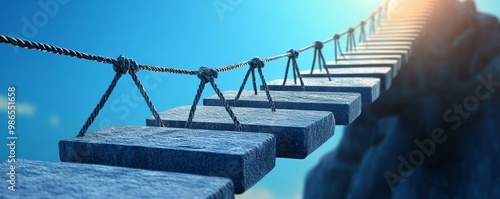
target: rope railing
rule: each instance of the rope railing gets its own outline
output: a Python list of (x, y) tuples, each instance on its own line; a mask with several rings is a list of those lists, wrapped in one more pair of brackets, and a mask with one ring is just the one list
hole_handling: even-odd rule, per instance
[(295, 83), (298, 76), (302, 87), (305, 87), (296, 62), (299, 53), (315, 48), (311, 73), (314, 67), (317, 58), (320, 70), (325, 69), (328, 75), (329, 80), (331, 80), (322, 51), (323, 45), (328, 43), (334, 41), (335, 55), (335, 62), (337, 59), (338, 51), (343, 56), (339, 41), (342, 36), (347, 35), (348, 37), (346, 47), (347, 51), (352, 50), (355, 45), (355, 38), (354, 33), (356, 28), (361, 28), (359, 41), (364, 41), (366, 37), (364, 28), (365, 24), (370, 23), (370, 34), (373, 34), (387, 13), (390, 0), (386, 0), (378, 9), (365, 19), (356, 25), (341, 33), (337, 34), (323, 41), (317, 41), (312, 44), (297, 50), (290, 50), (286, 53), (262, 59), (257, 58), (216, 68), (211, 68), (203, 67), (198, 70), (190, 70), (178, 68), (157, 66), (138, 64), (133, 60), (121, 56), (116, 59), (104, 56), (96, 55), (57, 46), (21, 39), (0, 34), (0, 43), (33, 50), (37, 50), (76, 58), (108, 64), (111, 64), (116, 73), (110, 85), (80, 131), (78, 136), (83, 136), (91, 125), (108, 99), (122, 75), (128, 73), (132, 78), (145, 100), (159, 127), (164, 125), (159, 115), (136, 74), (140, 70), (187, 75), (197, 75), (201, 80), (186, 126), (191, 126), (197, 104), (206, 83), (210, 83), (223, 103), (227, 111), (234, 122), (237, 130), (242, 130), (241, 125), (232, 111), (229, 105), (216, 85), (214, 80), (218, 73), (234, 70), (250, 64), (250, 68), (245, 77), (236, 100), (238, 100), (240, 94), (250, 73), (252, 74), (255, 94), (257, 94), (256, 90), (255, 69), (257, 69), (261, 78), (272, 112), (276, 111), (273, 101), (266, 84), (262, 70), (264, 63), (268, 63), (285, 57), (289, 58), (286, 70), (287, 74), (291, 60)]

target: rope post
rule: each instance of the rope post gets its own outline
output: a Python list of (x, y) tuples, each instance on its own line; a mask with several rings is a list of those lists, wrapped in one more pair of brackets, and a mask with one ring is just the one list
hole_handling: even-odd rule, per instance
[(313, 73), (315, 64), (316, 63), (316, 59), (318, 59), (318, 66), (320, 69), (320, 71), (322, 67), (324, 68), (327, 74), (329, 81), (331, 81), (331, 79), (328, 68), (326, 66), (326, 62), (322, 53), (323, 43), (320, 41), (316, 41), (314, 44), (314, 48), (315, 48), (314, 52), (312, 65), (310, 73), (311, 74)]
[(137, 76), (135, 73), (139, 70), (139, 66), (134, 60), (126, 58), (121, 54), (117, 59), (112, 61), (113, 65), (113, 68), (116, 73), (110, 85), (101, 99), (94, 109), (81, 129), (78, 135), (78, 137), (84, 136), (88, 129), (94, 121), (97, 116), (102, 109), (116, 86), (118, 81), (122, 76), (124, 74), (129, 73), (138, 88), (145, 99), (148, 106), (152, 112), (158, 125), (163, 128), (163, 124), (158, 113)]
[(223, 104), (226, 110), (233, 121), (235, 125), (236, 131), (243, 131), (241, 124), (230, 107), (230, 106), (224, 97), (222, 93), (215, 83), (214, 79), (218, 77), (218, 72), (214, 69), (206, 67), (201, 67), (196, 74), (200, 80), (200, 84), (198, 88), (197, 93), (194, 100), (192, 105), (190, 111), (185, 127), (190, 128), (192, 124), (192, 120), (193, 120), (198, 103), (201, 97), (203, 91), (205, 87), (206, 83), (210, 83), (216, 93), (219, 97)]
[(356, 44), (354, 32), (355, 32), (355, 29), (351, 27), (352, 28), (349, 28), (348, 32), (348, 36), (346, 46), (346, 52), (351, 51), (355, 48)]
[(340, 43), (340, 35), (336, 34), (333, 36), (334, 44), (335, 60), (336, 64), (338, 61), (338, 52), (340, 52), (340, 55), (344, 57), (344, 55), (341, 48)]
[(365, 42), (366, 40), (366, 34), (365, 27), (366, 23), (365, 21), (361, 21), (360, 24), (360, 34), (359, 39), (358, 39), (360, 43)]
[(288, 73), (290, 65), (291, 63), (294, 77), (294, 84), (297, 84), (297, 77), (299, 78), (301, 85), (301, 87), (304, 91), (304, 83), (302, 79), (302, 77), (300, 73), (296, 59), (298, 58), (299, 54), (299, 52), (293, 49), (289, 49), (287, 52), (288, 56), (287, 66), (286, 67), (284, 80), (282, 86), (286, 86), (285, 85), (287, 81)]
[(253, 57), (248, 63), (250, 67), (249, 68), (246, 74), (235, 99), (236, 104), (240, 97), (248, 79), (250, 73), (252, 73), (253, 86), (254, 92), (255, 90), (255, 95), (257, 95), (257, 88), (255, 75), (255, 69), (257, 69), (262, 83), (263, 88), (264, 87), (267, 98), (270, 104), (270, 107), (273, 113), (274, 112), (276, 111), (275, 105), (270, 94), (270, 92), (264, 76), (262, 70), (265, 64), (264, 63), (259, 57)]

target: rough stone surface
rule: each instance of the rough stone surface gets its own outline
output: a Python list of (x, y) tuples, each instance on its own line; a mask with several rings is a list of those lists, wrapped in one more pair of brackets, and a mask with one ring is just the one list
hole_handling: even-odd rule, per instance
[(385, 42), (363, 42), (358, 44), (357, 46), (409, 46), (413, 48), (414, 44), (413, 42), (399, 42), (387, 41)]
[(61, 161), (68, 162), (99, 164), (161, 171), (176, 172), (229, 178), (233, 181), (235, 193), (241, 193), (251, 187), (269, 172), (275, 166), (275, 139), (272, 134), (232, 132), (209, 130), (200, 130), (152, 127), (118, 126), (120, 127), (108, 127), (89, 132), (85, 136), (67, 139), (59, 142), (60, 155)]
[[(213, 177), (145, 170), (116, 167), (98, 165), (54, 162), (46, 162), (18, 159), (16, 162), (16, 192), (10, 191), (5, 187), (0, 188), (0, 198), (16, 199), (35, 198), (194, 198), (227, 199), (234, 198), (233, 190), (233, 186), (230, 180), (226, 178)], [(8, 168), (7, 162), (0, 162), (1, 168)]]
[(398, 55), (342, 55), (344, 56), (340, 56), (336, 59), (344, 61), (367, 60), (390, 60), (397, 61), (398, 64), (397, 65), (398, 71), (402, 66), (402, 57)]
[(302, 77), (315, 77), (322, 78), (330, 76), (331, 77), (366, 77), (379, 78), (381, 81), (381, 91), (385, 91), (390, 88), (392, 80), (393, 75), (392, 71), (390, 67), (358, 67), (356, 68), (337, 68), (329, 69), (329, 74), (327, 74), (325, 70), (319, 71), (321, 70), (314, 70), (312, 74), (308, 71), (301, 72)]
[[(352, 92), (361, 94), (361, 98), (363, 103), (368, 103), (372, 102), (376, 100), (380, 94), (380, 79), (376, 78), (332, 78), (330, 82), (327, 78), (302, 78), (304, 82), (305, 86), (304, 90), (307, 91), (332, 92)], [(294, 84), (293, 80), (287, 80), (285, 86), (283, 86), (283, 79), (268, 82), (268, 86), (270, 90), (295, 91), (301, 91), (303, 90), (300, 84)]]
[[(320, 111), (331, 111), (335, 118), (336, 125), (345, 125), (349, 124), (357, 118), (361, 112), (361, 95), (357, 93), (327, 92), (288, 91), (270, 91), (274, 103), (277, 109), (317, 110)], [(242, 107), (265, 108), (269, 108), (270, 104), (264, 91), (258, 91), (258, 95), (255, 95), (254, 91), (244, 90), (236, 104), (234, 99), (239, 91), (230, 91), (222, 92), (228, 102), (231, 106)], [(203, 100), (205, 106), (222, 106), (222, 103), (217, 95), (213, 95)]]
[[(332, 112), (322, 111), (312, 111), (279, 109), (274, 113), (268, 108), (254, 108), (232, 107), (233, 112), (241, 123), (244, 130), (249, 137), (254, 136), (252, 132), (272, 133), (276, 138), (276, 157), (295, 158), (301, 159), (306, 157), (331, 137), (333, 136), (335, 127), (335, 120)], [(200, 129), (227, 130), (236, 130), (233, 122), (226, 111), (224, 107), (210, 106), (198, 106), (196, 112), (191, 128)], [(159, 113), (165, 126), (172, 127), (186, 127), (185, 126), (191, 106), (182, 106)], [(146, 120), (147, 126), (156, 126), (155, 120), (151, 117)]]
[[(396, 77), (399, 70), (399, 65), (400, 63), (394, 60), (338, 60), (340, 61), (336, 61), (326, 62), (326, 66), (333, 69), (340, 68), (354, 68), (358, 67), (365, 68), (381, 67), (385, 68), (389, 67), (391, 70), (391, 75), (392, 77)], [(353, 53), (349, 55), (355, 56), (358, 55)], [(369, 54), (365, 54), (365, 55), (369, 56)], [(356, 51), (359, 52), (364, 52), (362, 51)]]
[[(402, 58), (403, 62), (407, 62), (409, 57), (407, 52), (405, 51), (391, 50), (371, 50), (367, 51), (363, 50), (360, 50), (356, 51), (352, 51), (346, 52), (343, 54), (350, 55), (400, 55)], [(388, 41), (396, 41), (394, 42), (401, 41), (408, 41), (413, 40), (415, 39), (403, 38), (393, 38), (369, 38), (371, 39), (367, 39), (367, 43), (372, 42), (383, 41), (381, 42)]]
[(412, 56), (394, 80), (392, 88), (372, 104), (365, 106), (361, 116), (351, 125), (347, 127), (339, 147), (326, 155), (308, 175), (304, 198), (345, 198), (356, 199), (361, 198), (380, 199), (384, 198), (403, 199), (432, 198), (500, 198), (500, 64), (500, 21), (495, 17), (477, 12), (473, 1), (439, 0), (434, 14), (426, 26), (428, 30), (414, 50)]
[[(357, 50), (361, 50), (365, 51), (374, 50), (392, 50), (401, 51), (405, 51), (409, 54), (411, 54), (411, 47), (409, 46), (358, 46), (354, 49)], [(418, 35), (411, 35), (411, 37), (418, 37)], [(409, 34), (408, 36), (410, 36)]]

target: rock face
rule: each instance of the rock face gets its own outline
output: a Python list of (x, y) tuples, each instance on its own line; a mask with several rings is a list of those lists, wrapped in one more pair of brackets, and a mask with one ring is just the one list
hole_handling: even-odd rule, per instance
[(500, 25), (498, 19), (490, 15), (478, 13), (472, 1), (440, 0), (429, 22), (425, 33), (410, 58), (394, 80), (392, 88), (386, 92), (375, 102), (365, 106), (361, 115), (354, 123), (347, 127), (339, 147), (325, 156), (316, 167), (309, 172), (304, 198), (493, 198), (500, 198)]

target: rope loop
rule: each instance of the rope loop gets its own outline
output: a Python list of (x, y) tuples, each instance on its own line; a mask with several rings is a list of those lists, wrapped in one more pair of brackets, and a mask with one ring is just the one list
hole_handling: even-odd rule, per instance
[(299, 52), (293, 49), (289, 49), (287, 52), (289, 58), (297, 59), (299, 55)]
[(321, 41), (318, 41), (314, 42), (315, 47), (314, 45), (315, 49), (321, 50), (323, 47), (323, 43)]
[(335, 34), (333, 37), (334, 40), (339, 40), (340, 39), (340, 35), (339, 34)]
[(213, 82), (215, 78), (219, 77), (218, 76), (218, 72), (214, 69), (203, 66), (204, 67), (200, 67), (196, 74), (198, 77), (199, 78), (205, 83), (209, 82)]
[(124, 74), (129, 73), (127, 72), (136, 73), (139, 69), (139, 65), (132, 59), (126, 58), (125, 56), (121, 55), (117, 58), (117, 64), (119, 65), (113, 64), (113, 69), (117, 72)]
[(252, 69), (255, 68), (263, 68), (264, 66), (264, 62), (259, 57), (256, 57), (252, 58), (249, 62), (249, 64)]

